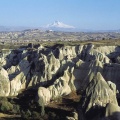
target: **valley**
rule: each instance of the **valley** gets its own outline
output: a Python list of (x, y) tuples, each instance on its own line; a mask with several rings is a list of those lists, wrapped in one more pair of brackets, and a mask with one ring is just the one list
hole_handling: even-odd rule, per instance
[[(53, 42), (47, 41), (41, 42), (27, 43), (23, 45), (23, 43), (13, 44), (9, 45), (8, 43), (1, 44), (0, 71), (0, 97), (0, 107), (1, 115), (2, 119), (6, 119), (10, 118), (13, 119), (50, 120), (56, 119), (61, 120), (67, 120), (71, 119), (78, 120), (106, 120), (115, 118), (115, 120), (119, 120), (120, 103), (119, 101), (120, 97), (119, 93), (120, 89), (119, 83), (120, 75), (120, 46), (119, 39), (103, 40), (103, 39), (98, 41), (94, 40), (82, 41), (51, 41)], [(95, 116), (94, 111), (96, 114)]]

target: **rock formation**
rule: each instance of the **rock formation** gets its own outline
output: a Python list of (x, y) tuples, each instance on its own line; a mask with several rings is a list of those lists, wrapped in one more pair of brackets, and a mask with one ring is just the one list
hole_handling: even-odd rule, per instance
[(38, 48), (19, 48), (16, 50), (2, 50), (0, 54), (0, 67), (1, 65), (0, 72), (0, 90), (1, 88), (0, 96), (15, 96), (19, 94), (23, 90), (29, 89), (30, 88), (34, 89), (38, 89), (37, 95), (39, 103), (48, 104), (52, 100), (61, 96), (67, 95), (73, 91), (77, 91), (80, 90), (84, 91), (86, 98), (84, 98), (84, 102), (82, 104), (83, 109), (85, 114), (92, 108), (97, 105), (98, 106), (106, 107), (107, 103), (113, 103), (117, 106), (116, 94), (116, 90), (120, 91), (120, 73), (119, 75), (120, 67), (120, 46), (104, 46), (98, 47), (91, 44), (86, 45), (79, 45), (73, 46), (57, 45), (50, 47), (44, 47), (40, 45)]
[(7, 71), (3, 68), (0, 68), (0, 96), (8, 96), (10, 92), (11, 87), (10, 89), (10, 83)]
[[(120, 77), (118, 73), (119, 69), (119, 64), (112, 63), (110, 54), (117, 54), (120, 52), (119, 47), (112, 46), (110, 47), (102, 47), (94, 48), (94, 45), (90, 44), (87, 45), (67, 46), (62, 45), (58, 45), (51, 47), (46, 48), (46, 47), (41, 46), (37, 49), (32, 48), (28, 49), (26, 48), (22, 48), (15, 50), (10, 51), (8, 50), (4, 50), (2, 51), (0, 60), (1, 66), (8, 74), (9, 78), (9, 82), (12, 83), (10, 89), (11, 89), (9, 95), (14, 95), (18, 93), (23, 89), (35, 87), (43, 86), (54, 83), (56, 84), (57, 83), (53, 81), (59, 81), (63, 75), (65, 70), (67, 70), (69, 74), (68, 76), (70, 88), (72, 90), (76, 90), (85, 88), (85, 87), (92, 79), (96, 74), (98, 72), (100, 72), (105, 79), (113, 82), (118, 83)], [(117, 84), (117, 89), (120, 89), (118, 85)], [(20, 86), (16, 88), (12, 86)], [(15, 91), (12, 90), (14, 89)]]
[(105, 115), (105, 117), (110, 119), (111, 120), (120, 120), (120, 107), (117, 105), (112, 103), (108, 103), (106, 106)]
[(116, 95), (116, 87), (110, 87), (115, 85), (113, 84), (115, 83), (111, 83), (109, 87), (109, 85), (104, 79), (100, 73), (97, 73), (97, 74), (89, 84), (86, 89), (84, 94), (83, 95), (83, 101), (82, 105), (84, 109), (85, 107), (85, 112), (89, 111), (93, 106), (101, 106), (105, 107), (107, 103), (112, 103), (117, 104)]
[(80, 102), (82, 109), (85, 114), (86, 115), (87, 115), (91, 116), (91, 112), (95, 110), (96, 109), (101, 109), (105, 107), (107, 107), (105, 106), (109, 103), (115, 104), (117, 107), (118, 105), (116, 97), (116, 85), (113, 83), (109, 81), (107, 83), (105, 80), (99, 72), (96, 75), (91, 81), (88, 85), (83, 94)]

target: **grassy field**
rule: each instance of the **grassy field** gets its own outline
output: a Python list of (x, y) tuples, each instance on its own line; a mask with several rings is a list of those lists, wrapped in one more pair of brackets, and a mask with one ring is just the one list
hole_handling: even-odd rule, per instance
[(95, 45), (100, 45), (98, 46), (103, 45), (101, 46), (108, 45), (106, 46), (110, 45), (108, 46), (120, 45), (120, 39), (115, 39), (117, 40), (113, 39), (114, 40), (99, 40), (95, 41), (95, 40), (90, 41), (92, 40), (86, 41), (50, 41), (36, 42), (32, 44), (40, 44), (44, 46), (52, 46), (56, 44), (70, 45), (83, 45), (91, 43)]
[[(95, 40), (81, 41), (49, 41), (35, 42), (30, 42), (34, 45), (35, 45), (39, 44), (47, 47), (53, 46), (57, 44), (60, 45), (58, 44), (63, 45), (73, 45), (71, 46), (76, 45), (83, 45), (90, 44), (90, 43), (95, 45), (96, 46), (119, 46), (120, 44), (120, 39), (112, 39), (114, 40), (110, 39), (112, 40)], [(22, 43), (8, 43), (4, 44), (6, 43), (2, 44), (1, 42), (0, 46), (0, 50), (3, 49), (15, 49), (21, 47), (26, 46), (30, 43), (25, 42), (27, 43), (24, 43), (20, 42)]]

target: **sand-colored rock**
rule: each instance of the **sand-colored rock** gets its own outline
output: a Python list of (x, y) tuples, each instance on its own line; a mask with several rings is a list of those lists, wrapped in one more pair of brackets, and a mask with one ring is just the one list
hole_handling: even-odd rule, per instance
[(8, 96), (10, 93), (10, 88), (11, 90), (10, 83), (7, 71), (3, 68), (1, 66), (0, 71), (0, 96)]
[(42, 106), (48, 104), (50, 101), (51, 96), (50, 95), (50, 91), (47, 89), (43, 87), (39, 87), (38, 92), (38, 97), (37, 95), (39, 105)]
[[(84, 92), (81, 100), (81, 104), (83, 109), (85, 113), (89, 112), (90, 109), (94, 107), (104, 107), (107, 105), (105, 104), (112, 103), (118, 105), (117, 101), (116, 96), (115, 90), (112, 89), (102, 76), (99, 72), (96, 75), (91, 81)], [(111, 84), (114, 84), (111, 86), (115, 86), (115, 84), (111, 82)]]
[[(86, 89), (87, 86), (96, 75), (99, 71), (106, 81), (111, 81), (116, 84), (116, 88), (120, 91), (119, 82), (120, 77), (119, 70), (119, 59), (120, 47), (118, 46), (106, 46), (96, 47), (91, 44), (87, 44), (89, 45), (78, 45), (74, 46), (64, 45), (58, 45), (50, 47), (45, 47), (41, 46), (35, 49), (20, 48), (20, 49), (7, 51), (7, 53), (4, 49), (1, 54), (0, 60), (1, 68), (2, 66), (7, 73), (7, 77), (8, 76), (7, 80), (10, 85), (10, 91), (8, 95), (17, 95), (22, 89), (33, 88), (38, 88), (47, 85), (51, 90), (52, 91), (57, 91), (53, 94), (50, 95), (55, 97), (69, 94), (71, 91), (82, 90)], [(112, 57), (115, 57), (116, 62), (118, 59), (118, 63), (112, 63)], [(62, 89), (61, 93), (58, 93), (59, 89)]]
[(111, 120), (120, 120), (120, 107), (118, 105), (111, 103), (110, 103), (106, 105), (105, 117)]

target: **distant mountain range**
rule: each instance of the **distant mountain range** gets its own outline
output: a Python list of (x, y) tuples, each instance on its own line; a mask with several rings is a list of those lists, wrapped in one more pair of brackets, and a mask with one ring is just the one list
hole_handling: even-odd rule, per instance
[(9, 28), (4, 26), (0, 26), (0, 31), (9, 31)]
[(13, 27), (15, 26), (0, 26), (0, 32), (4, 32), (17, 31), (22, 31), (26, 29), (33, 29), (31, 27), (27, 27), (17, 26)]
[(14, 26), (16, 27), (9, 26), (11, 27), (7, 26), (0, 26), (0, 32), (3, 32), (1, 31), (5, 32), (6, 30), (6, 32), (13, 31), (22, 31), (28, 29), (35, 29), (46, 30), (57, 31), (72, 32), (120, 32), (120, 28), (119, 30), (95, 30), (85, 29), (75, 28), (74, 26), (70, 25), (64, 23), (59, 21), (56, 21), (52, 23), (42, 27), (23, 27), (19, 26), (21, 27), (16, 26), (18, 27)]

